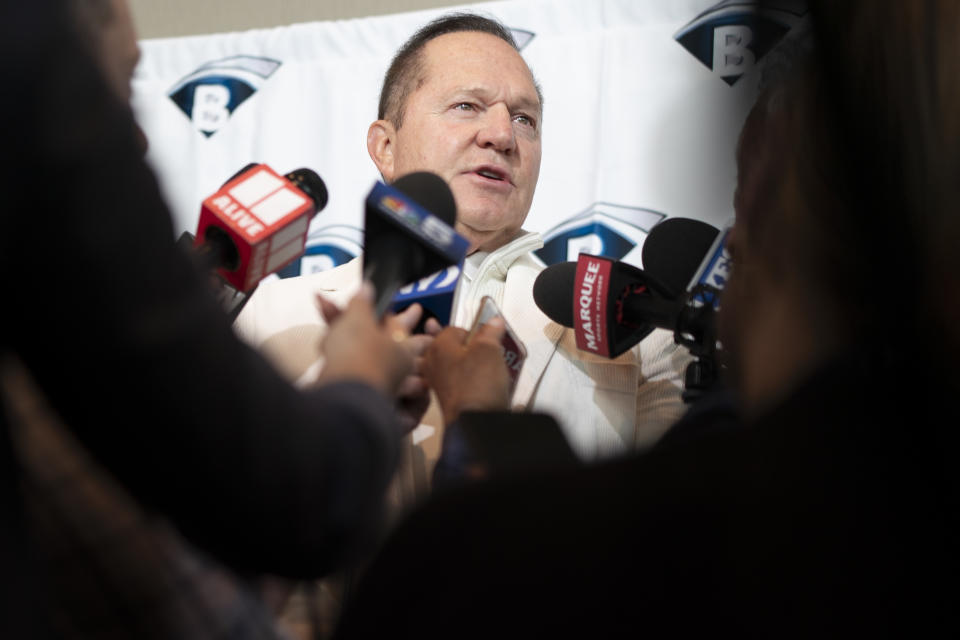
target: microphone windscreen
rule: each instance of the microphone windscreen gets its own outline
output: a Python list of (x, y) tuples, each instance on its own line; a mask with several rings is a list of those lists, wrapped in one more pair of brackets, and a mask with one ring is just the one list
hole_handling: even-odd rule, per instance
[(316, 212), (321, 211), (326, 205), (328, 201), (328, 192), (324, 182), (316, 172), (308, 168), (298, 168), (288, 173), (285, 177), (292, 182), (309, 197), (313, 200), (316, 207)]
[(708, 223), (698, 220), (686, 218), (667, 218), (652, 228), (644, 243), (641, 254), (644, 271), (660, 281), (674, 297), (681, 295), (686, 290), (720, 231)]
[(249, 170), (260, 165), (256, 162), (250, 162), (241, 169), (237, 171), (221, 184), (221, 188)]
[(450, 226), (454, 225), (456, 221), (456, 206), (453, 194), (445, 180), (434, 173), (425, 172), (416, 172), (402, 176), (391, 185), (405, 194), (426, 210)]
[(577, 262), (570, 261), (555, 264), (548, 267), (539, 274), (534, 283), (533, 290), (534, 302), (548, 317), (559, 324), (568, 327), (574, 327), (573, 306), (574, 284), (576, 278)]

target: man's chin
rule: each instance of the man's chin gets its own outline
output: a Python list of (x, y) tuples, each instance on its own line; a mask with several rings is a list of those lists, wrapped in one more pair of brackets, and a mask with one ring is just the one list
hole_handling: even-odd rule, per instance
[(493, 250), (485, 247), (497, 248), (515, 237), (526, 216), (526, 211), (520, 216), (516, 211), (518, 203), (513, 199), (498, 197), (483, 193), (479, 193), (474, 189), (466, 188), (460, 183), (453, 189), (458, 211), (456, 230), (466, 237), (474, 247), (478, 247), (486, 251)]
[(488, 231), (472, 229), (458, 223), (456, 230), (468, 240), (469, 244), (468, 254), (478, 251), (491, 252), (507, 244), (519, 234), (521, 230), (507, 230), (501, 229)]

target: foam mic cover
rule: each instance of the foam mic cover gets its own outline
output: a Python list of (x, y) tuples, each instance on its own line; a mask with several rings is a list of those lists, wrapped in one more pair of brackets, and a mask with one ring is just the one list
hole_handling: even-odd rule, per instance
[(402, 177), (389, 186), (378, 181), (367, 197), (365, 211), (364, 277), (373, 283), (376, 299), (375, 305), (378, 316), (382, 315), (401, 286), (461, 263), (469, 245), (467, 240), (455, 232), (456, 207), (453, 195), (445, 181), (437, 175), (427, 172), (417, 172)]
[(321, 178), (310, 169), (298, 169), (282, 176), (264, 164), (252, 163), (233, 176), (214, 194), (203, 201), (194, 243), (209, 267), (238, 292), (250, 292), (263, 277), (284, 267), (304, 252), (310, 219), (327, 204), (327, 190)]
[(534, 283), (533, 290), (534, 301), (540, 310), (556, 323), (566, 327), (574, 327), (574, 310), (572, 301), (577, 267), (577, 262), (568, 261), (554, 264), (541, 271)]
[(634, 266), (599, 256), (580, 254), (578, 261), (554, 264), (540, 273), (534, 284), (534, 301), (545, 314), (559, 324), (574, 328), (578, 348), (609, 358), (616, 357), (639, 342), (657, 327), (672, 328), (680, 308), (663, 284)]
[(704, 221), (686, 218), (667, 218), (652, 228), (647, 237), (642, 248), (641, 258), (645, 272), (657, 278), (675, 298), (684, 294), (721, 231)]

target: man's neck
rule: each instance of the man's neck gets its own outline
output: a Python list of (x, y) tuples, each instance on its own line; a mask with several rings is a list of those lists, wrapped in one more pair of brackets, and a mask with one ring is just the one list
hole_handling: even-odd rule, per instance
[(457, 231), (467, 238), (469, 245), (467, 253), (468, 255), (478, 251), (491, 253), (508, 244), (524, 233), (523, 229), (518, 229), (512, 232), (505, 232), (501, 231), (491, 232), (478, 232), (458, 225)]

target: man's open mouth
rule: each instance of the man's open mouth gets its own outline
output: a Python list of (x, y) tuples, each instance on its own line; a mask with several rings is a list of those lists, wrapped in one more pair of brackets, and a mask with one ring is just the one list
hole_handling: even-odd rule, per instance
[(475, 173), (485, 178), (500, 181), (507, 181), (507, 177), (506, 173), (497, 169), (489, 167), (482, 167), (475, 170)]

